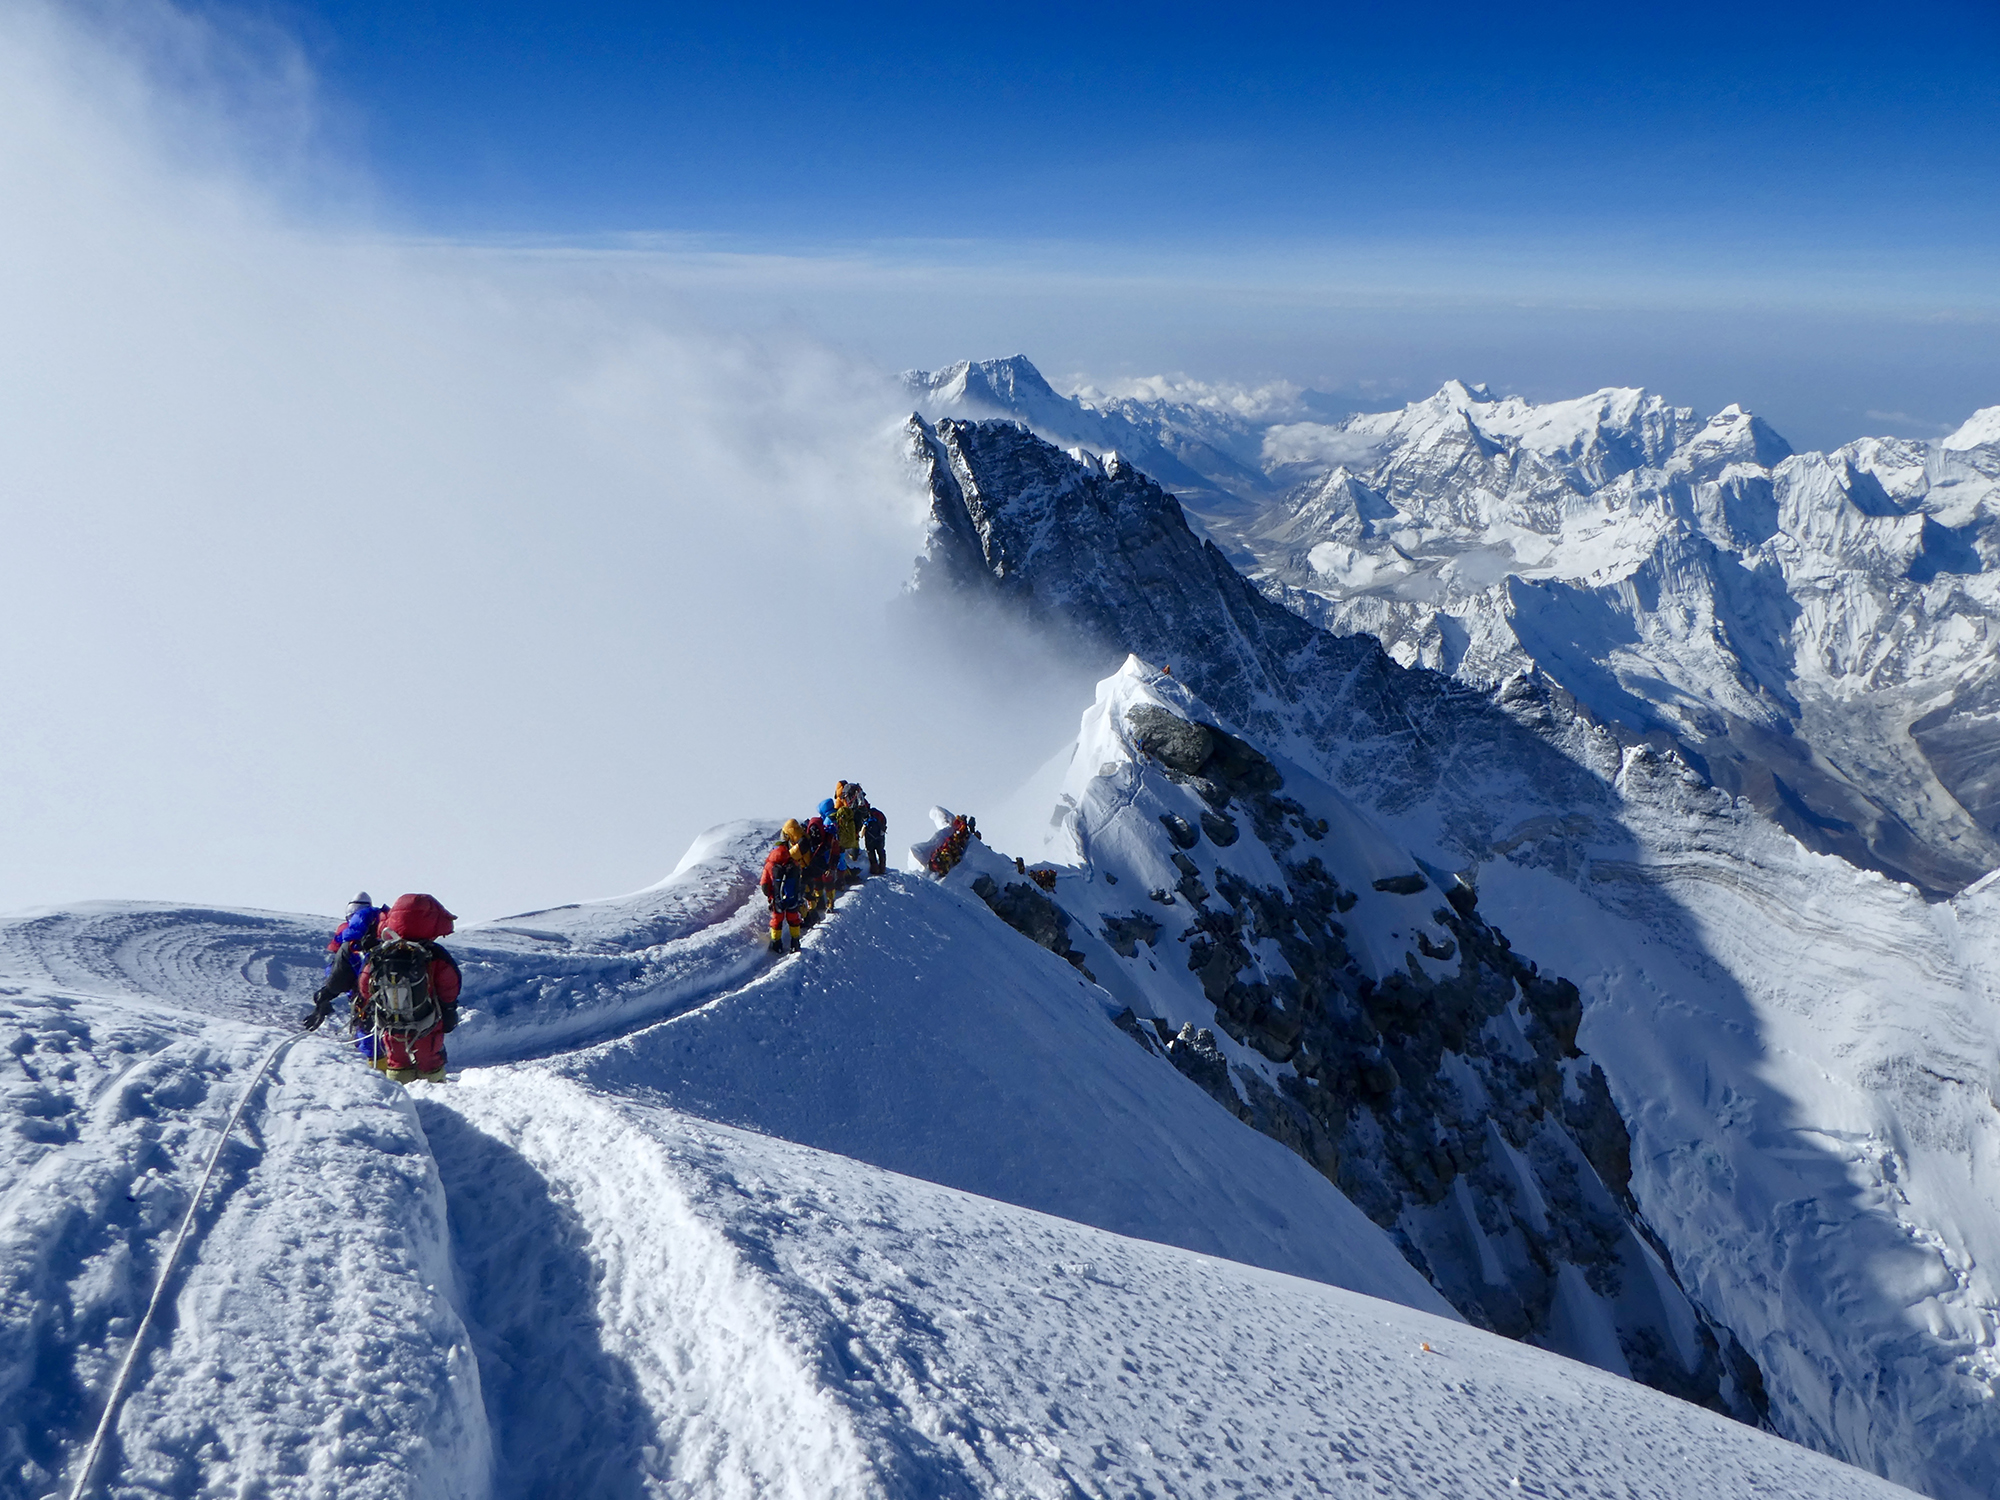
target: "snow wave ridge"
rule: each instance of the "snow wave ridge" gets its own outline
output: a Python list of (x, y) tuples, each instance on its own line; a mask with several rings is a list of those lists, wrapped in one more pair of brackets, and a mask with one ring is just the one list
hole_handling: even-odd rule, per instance
[[(655, 1495), (1076, 1498), (1138, 1493), (1179, 1500), (1247, 1488), (1275, 1496), (1365, 1492), (1395, 1500), (1519, 1493), (1675, 1500), (1784, 1493), (1853, 1500), (1905, 1494), (1873, 1477), (1615, 1377), (1437, 1317), (1308, 1281), (1113, 1234), (631, 1100), (611, 1104), (536, 1068), (511, 1068), (425, 1104), (427, 1120), (449, 1111), (529, 1158), (574, 1208), (601, 1276), (592, 1295), (597, 1337), (628, 1366), (658, 1425), (658, 1442), (627, 1453)], [(622, 1141), (618, 1154), (600, 1150), (607, 1131)]]
[[(490, 1452), (477, 1369), (459, 1314), (441, 1190), (410, 1102), (400, 1090), (317, 1046), (298, 1046), (282, 1061), (229, 1141), (191, 1243), (167, 1288), (172, 1313), (140, 1359), (109, 1450), (120, 1484), (172, 1495), (259, 1492), (262, 1487), (363, 1496), (484, 1497)], [(0, 1043), (22, 1072), (10, 1088), (0, 1155), (0, 1496), (42, 1497), (81, 1454), (217, 1136), (273, 1038), (270, 1032), (143, 1004), (17, 991), (0, 1003)]]

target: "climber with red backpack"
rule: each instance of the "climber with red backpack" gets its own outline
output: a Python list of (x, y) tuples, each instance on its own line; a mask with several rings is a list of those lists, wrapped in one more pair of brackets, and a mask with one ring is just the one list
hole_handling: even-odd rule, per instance
[(770, 950), (776, 952), (798, 949), (807, 902), (806, 851), (801, 847), (805, 832), (796, 820), (787, 820), (775, 845), (768, 855), (764, 866), (761, 887), (770, 905)]
[(373, 1065), (397, 1082), (445, 1082), (445, 1035), (456, 1027), (462, 980), (458, 963), (436, 940), (453, 932), (455, 917), (429, 894), (405, 894), (379, 916), (375, 944), (361, 969), (353, 1013), (355, 1031)]

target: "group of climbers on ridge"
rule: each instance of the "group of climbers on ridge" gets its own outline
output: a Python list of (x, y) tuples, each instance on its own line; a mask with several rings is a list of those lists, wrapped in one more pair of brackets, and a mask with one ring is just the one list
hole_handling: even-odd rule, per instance
[[(457, 1026), (462, 977), (458, 962), (437, 940), (454, 932), (455, 917), (429, 894), (404, 894), (388, 907), (377, 906), (364, 889), (348, 905), (346, 915), (327, 945), (331, 958), (302, 1026), (315, 1032), (331, 1017), (335, 1000), (351, 994), (350, 1022), (357, 1049), (370, 1064), (398, 1082), (446, 1080), (445, 1036)], [(791, 818), (764, 864), (762, 888), (771, 906), (771, 948), (796, 947), (803, 929), (832, 908), (838, 890), (869, 875), (886, 873), (886, 816), (870, 804), (860, 784), (843, 780), (805, 823)]]
[[(955, 815), (941, 832), (925, 862), (931, 873), (942, 879), (962, 860), (970, 842), (975, 839), (983, 840), (977, 829), (976, 819), (968, 815)], [(1042, 883), (1039, 874), (1036, 883)]]
[(764, 863), (761, 888), (770, 906), (770, 949), (775, 952), (796, 950), (804, 929), (832, 908), (839, 888), (886, 871), (886, 816), (870, 804), (860, 784), (842, 780), (809, 820), (788, 819)]
[(351, 1020), (357, 1050), (376, 1068), (398, 1082), (446, 1080), (445, 1035), (457, 1026), (462, 977), (457, 961), (436, 940), (453, 932), (456, 918), (429, 894), (404, 894), (388, 907), (377, 907), (365, 890), (350, 901), (345, 919), (327, 945), (332, 957), (303, 1025), (314, 1032), (331, 1016), (334, 999), (352, 993)]

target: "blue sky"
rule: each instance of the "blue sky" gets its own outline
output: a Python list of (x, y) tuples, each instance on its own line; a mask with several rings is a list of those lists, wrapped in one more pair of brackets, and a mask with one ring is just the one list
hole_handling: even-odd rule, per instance
[[(1548, 397), (1607, 383), (1647, 383), (1701, 407), (1743, 399), (1813, 446), (1876, 430), (1933, 436), (2000, 392), (2000, 9), (1987, 0), (1929, 0), (1892, 10), (1854, 5), (1017, 6), (995, 12), (905, 5), (736, 7), (452, 0), (288, 0), (253, 13), (298, 40), (320, 84), (323, 143), (366, 173), (381, 220), (401, 232), (651, 251), (674, 284), (727, 319), (783, 317), (894, 366), (1024, 350), (1059, 378), (1173, 371), (1411, 394), (1453, 373)], [(821, 273), (732, 292), (689, 272), (690, 259), (716, 252), (814, 261)]]
[(917, 5), (737, 7), (449, 0), (297, 0), (272, 14), (297, 29), (399, 211), (429, 227), (478, 231), (698, 231), (799, 246), (859, 238), (1156, 241), (1176, 246), (1310, 244), (1323, 236), (1573, 235), (1638, 229), (1665, 255), (1731, 228), (1755, 242), (1891, 250), (1946, 242), (1971, 246), (1999, 225), (1994, 150), (2000, 115), (2000, 10), (1987, 1), (1882, 7), (1847, 5), (1016, 6), (988, 11)]

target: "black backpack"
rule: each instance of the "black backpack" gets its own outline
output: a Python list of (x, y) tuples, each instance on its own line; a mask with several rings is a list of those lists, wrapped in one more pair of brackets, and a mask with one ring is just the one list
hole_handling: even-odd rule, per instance
[(370, 958), (370, 997), (374, 1010), (374, 1024), (385, 1032), (412, 1033), (428, 1030), (438, 1017), (438, 1006), (430, 986), (430, 966), (435, 955), (429, 944), (416, 940), (382, 940)]

